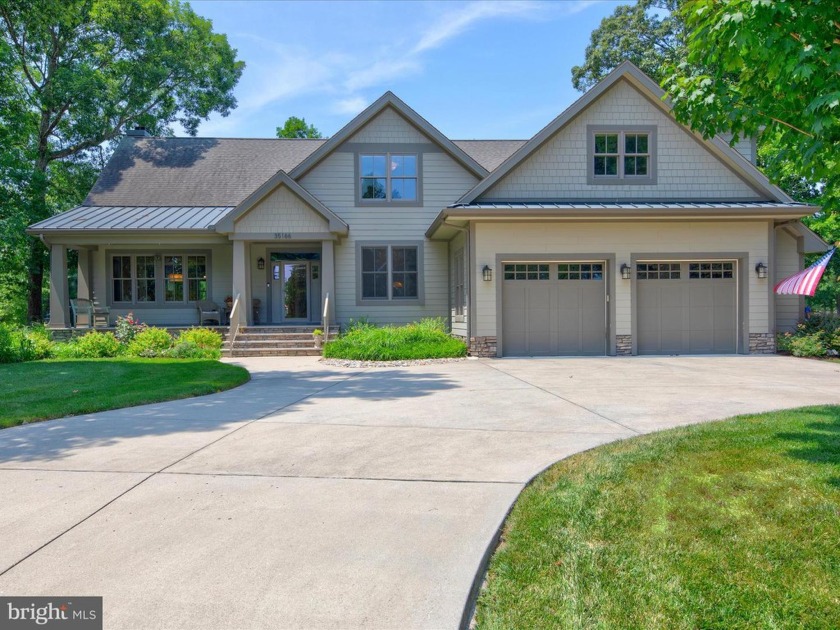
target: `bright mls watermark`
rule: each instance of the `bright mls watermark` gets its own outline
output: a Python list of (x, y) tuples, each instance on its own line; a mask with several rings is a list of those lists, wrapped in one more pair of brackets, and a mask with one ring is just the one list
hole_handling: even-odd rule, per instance
[(45, 628), (60, 630), (102, 630), (103, 597), (0, 597), (0, 630), (33, 630)]

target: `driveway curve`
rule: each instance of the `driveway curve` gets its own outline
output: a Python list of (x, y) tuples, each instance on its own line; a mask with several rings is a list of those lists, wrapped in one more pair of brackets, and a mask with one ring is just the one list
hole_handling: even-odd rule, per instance
[(840, 364), (778, 357), (707, 357), (481, 360), (401, 368), (348, 369), (329, 367), (311, 358), (237, 360), (254, 375), (248, 384), (221, 394), (39, 423), (0, 431), (0, 595), (103, 595), (106, 628), (457, 628), (475, 577), (505, 515), (527, 481), (559, 458), (615, 440), (670, 427), (745, 413), (840, 401)]

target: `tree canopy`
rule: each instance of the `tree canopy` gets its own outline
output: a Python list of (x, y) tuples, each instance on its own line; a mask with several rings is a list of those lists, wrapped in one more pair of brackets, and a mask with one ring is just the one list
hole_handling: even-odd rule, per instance
[(278, 138), (306, 138), (319, 139), (323, 137), (319, 130), (313, 124), (307, 124), (304, 118), (299, 118), (295, 116), (290, 116), (282, 127), (276, 127), (276, 134)]
[(624, 61), (630, 61), (658, 82), (665, 78), (663, 67), (666, 62), (678, 62), (685, 55), (685, 27), (682, 19), (674, 13), (679, 0), (639, 0), (636, 4), (618, 6), (612, 15), (605, 17), (599, 26), (592, 32), (583, 65), (572, 67), (572, 84), (578, 91), (586, 91)]
[[(89, 152), (116, 138), (131, 124), (139, 124), (158, 134), (170, 133), (175, 122), (193, 136), (202, 120), (215, 112), (226, 116), (237, 104), (232, 92), (244, 68), (224, 35), (212, 32), (212, 24), (179, 0), (0, 0), (0, 84), (0, 138), (10, 141), (3, 148), (14, 155), (14, 164), (0, 163), (0, 185), (11, 186), (12, 196), (2, 203), (2, 220), (13, 214), (29, 224), (67, 207), (68, 198), (58, 196), (56, 190), (65, 190), (74, 200), (84, 196), (87, 188), (62, 187), (59, 183), (74, 165), (89, 174)], [(40, 319), (42, 278), (46, 252), (37, 240), (27, 238), (29, 247), (24, 257), (29, 277), (29, 319)], [(0, 254), (0, 276), (14, 262)]]
[(686, 60), (668, 65), (665, 85), (672, 98), (677, 119), (708, 136), (727, 131), (739, 136), (760, 136), (773, 138), (775, 150), (765, 154), (765, 170), (776, 181), (791, 172), (821, 190), (826, 211), (840, 210), (840, 23), (836, 3), (807, 0), (784, 2), (773, 0), (688, 0), (678, 11), (688, 30)]

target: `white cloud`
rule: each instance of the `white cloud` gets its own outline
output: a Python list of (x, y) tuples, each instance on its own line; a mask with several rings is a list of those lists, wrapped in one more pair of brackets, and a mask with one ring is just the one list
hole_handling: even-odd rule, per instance
[(332, 111), (337, 114), (350, 116), (354, 116), (359, 113), (369, 104), (367, 99), (360, 96), (354, 96), (347, 98), (341, 99), (335, 102)]
[(516, 0), (482, 1), (469, 2), (445, 11), (413, 33), (406, 32), (402, 41), (383, 45), (376, 49), (346, 51), (328, 47), (330, 42), (320, 41), (310, 46), (287, 46), (274, 40), (247, 33), (237, 33), (237, 37), (248, 39), (268, 53), (248, 63), (237, 90), (238, 107), (227, 117), (214, 116), (202, 125), (202, 135), (233, 133), (257, 112), (295, 98), (316, 94), (329, 98), (327, 108), (337, 114), (350, 116), (358, 113), (371, 101), (363, 94), (367, 90), (391, 85), (396, 81), (422, 72), (427, 53), (443, 46), (480, 22), (498, 18), (533, 19), (576, 13), (593, 4), (595, 0), (580, 0), (572, 2), (551, 2)]
[(413, 49), (413, 53), (417, 54), (439, 47), (449, 40), (459, 35), (476, 23), (485, 20), (503, 16), (529, 16), (542, 11), (544, 7), (543, 3), (522, 1), (479, 1), (470, 3), (459, 9), (446, 12), (437, 21), (424, 31)]

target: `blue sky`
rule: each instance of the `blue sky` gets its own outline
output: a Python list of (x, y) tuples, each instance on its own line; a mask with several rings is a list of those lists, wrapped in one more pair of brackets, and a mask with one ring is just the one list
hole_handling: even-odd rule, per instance
[(387, 90), (391, 90), (451, 139), (529, 138), (581, 95), (571, 87), (571, 67), (582, 62), (591, 31), (622, 2), (589, 0), (428, 2), (391, 1), (369, 2), (297, 2), (197, 0), (190, 3), (196, 12), (213, 21), (215, 31), (225, 33), (247, 66), (235, 92), (240, 106), (226, 118), (215, 116), (200, 126), (199, 136), (240, 137), (270, 137), (289, 115), (301, 116), (330, 136)]

